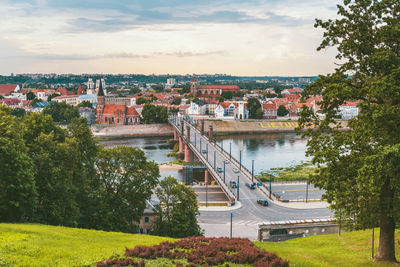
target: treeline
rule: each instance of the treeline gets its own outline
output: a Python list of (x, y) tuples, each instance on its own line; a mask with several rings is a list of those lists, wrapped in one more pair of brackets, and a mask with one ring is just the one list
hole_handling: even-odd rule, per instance
[[(119, 146), (114, 148), (104, 148), (94, 139), (85, 118), (75, 118), (64, 130), (55, 123), (50, 115), (31, 113), (21, 117), (13, 116), (10, 108), (0, 105), (0, 221), (11, 222), (36, 222), (46, 224), (106, 230), (129, 232), (137, 232), (137, 223), (140, 219), (146, 206), (146, 202), (159, 184), (159, 171), (158, 166), (155, 162), (147, 160), (142, 150), (136, 148)], [(160, 214), (160, 226), (156, 229), (163, 229), (164, 217)], [(201, 234), (200, 229), (196, 228), (192, 234)], [(159, 233), (165, 235), (174, 235), (169, 232)], [(193, 209), (197, 212), (197, 201)], [(174, 178), (171, 183), (179, 184)], [(181, 202), (178, 197), (177, 203)]]

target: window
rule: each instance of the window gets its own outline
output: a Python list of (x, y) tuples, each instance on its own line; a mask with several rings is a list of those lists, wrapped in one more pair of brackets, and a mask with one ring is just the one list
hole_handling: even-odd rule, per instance
[(151, 222), (150, 221), (148, 216), (145, 216), (144, 218), (144, 222), (147, 223)]

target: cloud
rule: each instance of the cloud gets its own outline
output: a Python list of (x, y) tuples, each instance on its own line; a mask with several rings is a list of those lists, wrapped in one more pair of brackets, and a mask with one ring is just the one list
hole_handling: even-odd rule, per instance
[(35, 59), (58, 61), (81, 61), (101, 59), (114, 58), (124, 59), (141, 58), (149, 58), (161, 56), (175, 57), (179, 57), (183, 58), (188, 57), (199, 57), (215, 55), (221, 55), (219, 56), (227, 55), (227, 52), (223, 51), (196, 52), (186, 51), (179, 51), (175, 52), (157, 52), (146, 54), (138, 54), (122, 52), (120, 53), (113, 53), (101, 55), (91, 55), (69, 54), (27, 54), (23, 57), (37, 58)]

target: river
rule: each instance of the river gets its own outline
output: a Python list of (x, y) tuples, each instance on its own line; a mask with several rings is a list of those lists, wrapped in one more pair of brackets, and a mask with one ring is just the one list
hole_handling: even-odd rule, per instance
[[(232, 155), (239, 160), (239, 151), (242, 150), (242, 159), (243, 165), (251, 171), (252, 166), (252, 160), (254, 160), (254, 173), (257, 174), (261, 171), (276, 167), (286, 167), (291, 165), (295, 165), (307, 160), (305, 153), (307, 140), (301, 138), (294, 133), (270, 133), (272, 134), (254, 135), (230, 135), (217, 137), (217, 143), (229, 152), (231, 147)], [(165, 155), (173, 150), (168, 141), (171, 137), (142, 137), (140, 138), (126, 138), (100, 141), (100, 143), (106, 147), (112, 147), (120, 145), (135, 147), (142, 149), (149, 160), (153, 160), (159, 164), (169, 162), (176, 159)], [(178, 171), (171, 171), (161, 173), (162, 178), (170, 175), (180, 179), (182, 178), (182, 173)]]

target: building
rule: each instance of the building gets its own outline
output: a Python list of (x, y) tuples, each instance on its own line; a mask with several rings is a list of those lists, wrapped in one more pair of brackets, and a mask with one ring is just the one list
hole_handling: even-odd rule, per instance
[(359, 111), (359, 108), (358, 108), (356, 103), (351, 102), (347, 102), (339, 106), (338, 113), (341, 117), (343, 119), (351, 119), (358, 115)]
[(59, 88), (54, 92), (62, 96), (71, 96), (75, 95), (75, 93), (66, 89), (67, 88)]
[(206, 113), (207, 107), (206, 103), (202, 100), (195, 100), (190, 103), (190, 106), (188, 110), (188, 114), (191, 115), (205, 115)]
[(4, 97), (9, 95), (13, 93), (14, 92), (18, 92), (20, 90), (20, 86), (16, 84), (0, 84), (0, 95)]
[(97, 118), (96, 123), (102, 124), (125, 125), (135, 125), (140, 124), (140, 116), (136, 109), (133, 106), (129, 107), (126, 105), (122, 105), (106, 104), (106, 100), (102, 86), (102, 83), (100, 83), (97, 96), (97, 105), (96, 110)]
[(290, 94), (300, 94), (302, 92), (300, 88), (293, 88), (291, 89), (286, 89), (282, 90), (281, 94), (283, 95)]
[(275, 102), (270, 100), (262, 104), (263, 116), (264, 119), (276, 119), (277, 117), (277, 110), (278, 108)]
[(48, 97), (49, 96), (55, 93), (55, 90), (53, 89), (32, 89), (31, 91), (35, 96), (38, 99), (45, 101), (47, 101)]
[(234, 114), (234, 118), (240, 120), (244, 120), (249, 118), (249, 112), (247, 108), (247, 103), (246, 103), (243, 101), (239, 101), (238, 103), (234, 103), (236, 108), (235, 107)]
[(95, 112), (92, 108), (86, 107), (81, 107), (78, 109), (80, 116), (81, 117), (86, 118), (88, 122), (89, 125), (94, 124), (95, 122), (96, 117)]
[(190, 89), (193, 97), (204, 98), (216, 98), (220, 96), (224, 92), (229, 92), (236, 93), (240, 91), (240, 88), (236, 85), (198, 85), (197, 80), (193, 78)]

